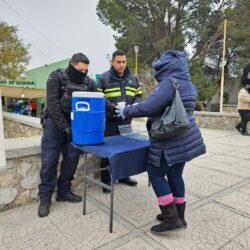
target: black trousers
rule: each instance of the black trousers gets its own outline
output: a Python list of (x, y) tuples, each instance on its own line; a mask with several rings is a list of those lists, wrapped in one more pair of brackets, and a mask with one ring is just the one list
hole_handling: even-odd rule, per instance
[(236, 126), (237, 128), (242, 130), (242, 132), (246, 132), (247, 124), (249, 120), (250, 122), (250, 110), (238, 110), (238, 111), (240, 115), (241, 119), (240, 124), (239, 122)]
[[(122, 125), (129, 125), (131, 124), (131, 120), (126, 121), (112, 121), (108, 120), (106, 121), (105, 130), (105, 136), (113, 136), (120, 135), (119, 126)], [(110, 183), (110, 175), (108, 170), (102, 170), (101, 173), (101, 181), (105, 183)], [(101, 163), (101, 168), (107, 168), (108, 165), (109, 167), (109, 162), (108, 158), (102, 158)]]
[(31, 111), (31, 115), (32, 117), (36, 117), (36, 109), (32, 109)]
[[(54, 190), (57, 184), (58, 190), (58, 195), (62, 197), (68, 192), (71, 191), (71, 182), (74, 178), (74, 175), (79, 161), (80, 151), (72, 146), (71, 143), (61, 130), (59, 129), (51, 118), (47, 118), (42, 124), (43, 128), (43, 134), (41, 144), (41, 158), (42, 164), (40, 172), (40, 176), (41, 182), (39, 186), (39, 195), (40, 201), (46, 202), (50, 201)], [(61, 151), (63, 156), (63, 160), (61, 164), (60, 175), (57, 179), (57, 169), (59, 158)]]

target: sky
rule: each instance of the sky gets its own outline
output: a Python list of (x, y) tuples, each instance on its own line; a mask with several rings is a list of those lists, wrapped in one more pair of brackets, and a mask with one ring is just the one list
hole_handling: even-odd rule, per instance
[(10, 25), (14, 25), (18, 27), (18, 37), (22, 39), (25, 44), (31, 44), (30, 53), (31, 59), (27, 69), (32, 69), (38, 67), (71, 57), (74, 53), (81, 52), (87, 55), (90, 61), (89, 70), (89, 74), (93, 76), (97, 73), (102, 73), (110, 68), (107, 57), (108, 53), (111, 56), (115, 49), (115, 41), (113, 37), (114, 33), (111, 28), (102, 24), (96, 13), (96, 6), (99, 0), (9, 0), (0, 0), (0, 20), (6, 22)]

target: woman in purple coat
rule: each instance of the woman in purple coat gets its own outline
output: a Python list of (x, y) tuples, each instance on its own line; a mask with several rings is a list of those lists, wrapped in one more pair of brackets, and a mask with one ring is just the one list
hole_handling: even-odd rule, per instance
[(145, 101), (136, 105), (127, 106), (124, 108), (116, 107), (117, 116), (130, 118), (137, 117), (148, 117), (147, 128), (150, 132), (151, 125), (157, 115), (165, 110), (166, 106), (171, 104), (174, 92), (173, 81), (176, 80), (179, 84), (179, 93), (189, 118), (191, 124), (191, 128), (181, 134), (162, 141), (157, 141), (150, 138), (150, 142), (148, 157), (148, 162), (147, 171), (155, 193), (157, 197), (158, 203), (162, 213), (157, 215), (157, 219), (161, 221), (160, 225), (152, 226), (151, 231), (156, 234), (163, 234), (167, 232), (187, 227), (187, 224), (184, 218), (186, 201), (185, 200), (185, 184), (182, 175), (185, 163), (206, 152), (206, 148), (203, 141), (200, 131), (195, 122), (193, 111), (196, 105), (197, 93), (195, 88), (191, 81), (185, 53), (173, 50), (168, 50), (161, 55), (161, 57), (152, 65), (156, 72), (155, 77), (159, 83)]

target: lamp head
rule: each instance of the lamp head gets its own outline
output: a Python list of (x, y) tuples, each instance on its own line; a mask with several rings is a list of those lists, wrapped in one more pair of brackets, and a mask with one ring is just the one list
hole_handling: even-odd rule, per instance
[(139, 49), (141, 45), (140, 43), (134, 43), (133, 45), (135, 53), (136, 54), (138, 54), (139, 50)]

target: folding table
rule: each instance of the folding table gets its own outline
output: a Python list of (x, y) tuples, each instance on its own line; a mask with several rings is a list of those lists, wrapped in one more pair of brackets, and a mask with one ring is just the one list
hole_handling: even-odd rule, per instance
[[(84, 167), (84, 171), (83, 178), (84, 176), (83, 197), (83, 215), (87, 214), (86, 213), (86, 206), (87, 186), (87, 182), (92, 182), (111, 191), (110, 204), (110, 225), (109, 230), (111, 234), (113, 227), (113, 209), (114, 187), (114, 183), (119, 179), (139, 174), (146, 171), (147, 160), (147, 156), (149, 141), (140, 140), (133, 138), (122, 136), (111, 136), (104, 138), (104, 143), (96, 145), (86, 145), (82, 146), (78, 145), (73, 145), (77, 148), (84, 152), (85, 156)], [(111, 186), (105, 184), (88, 175), (88, 169), (87, 154), (92, 154), (104, 158), (108, 158), (110, 163), (108, 167), (111, 179)], [(100, 168), (99, 170), (104, 170)]]

